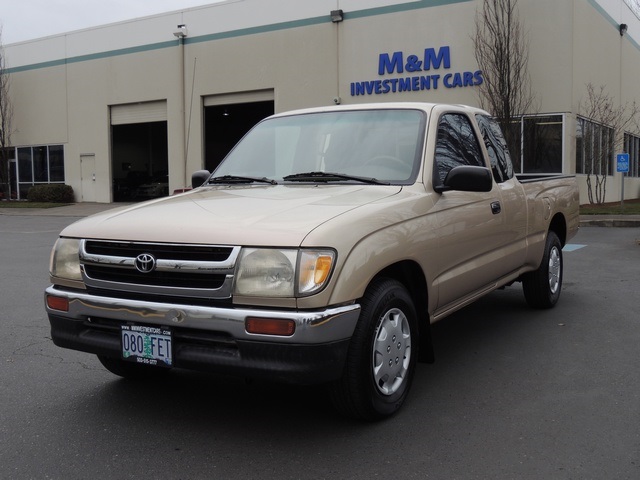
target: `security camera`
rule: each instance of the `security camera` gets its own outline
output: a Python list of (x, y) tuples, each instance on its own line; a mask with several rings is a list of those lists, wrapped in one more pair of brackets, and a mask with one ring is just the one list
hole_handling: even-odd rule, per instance
[(333, 98), (334, 104), (339, 105), (341, 104), (341, 98), (339, 97), (335, 97)]
[(183, 38), (187, 36), (188, 32), (185, 24), (179, 24), (181, 25), (177, 25), (177, 29), (173, 32), (173, 35), (178, 38)]

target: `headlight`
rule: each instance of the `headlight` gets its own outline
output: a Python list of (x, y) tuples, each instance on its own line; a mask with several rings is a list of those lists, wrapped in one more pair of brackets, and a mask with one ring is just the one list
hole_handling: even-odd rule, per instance
[(250, 296), (289, 297), (310, 295), (319, 291), (324, 287), (333, 268), (335, 253), (330, 250), (263, 249), (253, 248), (245, 248), (241, 253), (236, 274), (235, 294)]
[(236, 294), (254, 296), (294, 297), (295, 269), (297, 254), (297, 250), (256, 249), (251, 248), (242, 250), (237, 273), (235, 289)]
[(79, 259), (79, 239), (59, 238), (56, 243), (51, 254), (50, 267), (50, 274), (55, 277), (72, 280), (82, 280)]
[(317, 292), (323, 288), (326, 283), (333, 268), (335, 253), (330, 250), (302, 250), (300, 253), (298, 284), (298, 291), (301, 296), (310, 295)]

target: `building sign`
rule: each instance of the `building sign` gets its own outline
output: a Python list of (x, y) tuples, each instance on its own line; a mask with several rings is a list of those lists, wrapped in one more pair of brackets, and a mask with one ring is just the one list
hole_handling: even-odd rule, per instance
[(450, 72), (451, 66), (451, 54), (449, 46), (442, 46), (437, 50), (433, 48), (425, 48), (423, 55), (407, 54), (401, 51), (392, 53), (380, 53), (378, 63), (378, 75), (386, 78), (380, 78), (373, 80), (353, 82), (349, 85), (351, 96), (372, 95), (380, 95), (416, 91), (430, 90), (474, 87), (482, 84), (484, 80), (480, 70), (474, 71)]

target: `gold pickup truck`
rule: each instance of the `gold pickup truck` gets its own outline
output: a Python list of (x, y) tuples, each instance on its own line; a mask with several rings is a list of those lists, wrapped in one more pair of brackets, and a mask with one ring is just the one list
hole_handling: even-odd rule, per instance
[(578, 231), (578, 190), (574, 177), (562, 176), (517, 180), (501, 130), (485, 111), (469, 107), (437, 104), (394, 103), (309, 109), (275, 115), (254, 126), (213, 173), (201, 171), (194, 173), (192, 192), (112, 210), (82, 220), (64, 229), (53, 250), (45, 302), (55, 345), (96, 354), (105, 367), (117, 375), (136, 378), (160, 377), (173, 367), (203, 370), (303, 384), (326, 383), (335, 406), (345, 414), (364, 419), (379, 419), (397, 412), (408, 394), (417, 362), (433, 359), (429, 325), (494, 290), (521, 280), (527, 302), (534, 308), (553, 308), (560, 296), (563, 272), (562, 247)]

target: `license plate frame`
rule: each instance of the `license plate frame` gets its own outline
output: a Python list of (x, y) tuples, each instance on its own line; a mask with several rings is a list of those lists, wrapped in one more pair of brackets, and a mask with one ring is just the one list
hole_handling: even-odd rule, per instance
[(132, 325), (121, 325), (121, 358), (125, 361), (154, 366), (168, 368), (173, 367), (173, 335), (170, 328), (162, 326)]

